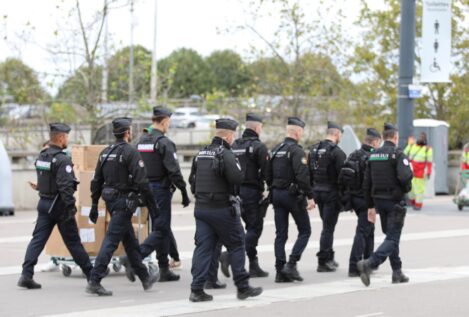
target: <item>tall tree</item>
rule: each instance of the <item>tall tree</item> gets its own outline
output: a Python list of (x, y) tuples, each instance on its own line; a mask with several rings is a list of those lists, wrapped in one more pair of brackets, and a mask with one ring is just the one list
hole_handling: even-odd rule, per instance
[(16, 58), (7, 58), (4, 62), (0, 63), (0, 103), (6, 102), (7, 97), (10, 97), (12, 102), (20, 104), (42, 104), (50, 101), (50, 97), (41, 85), (36, 72), (22, 61)]

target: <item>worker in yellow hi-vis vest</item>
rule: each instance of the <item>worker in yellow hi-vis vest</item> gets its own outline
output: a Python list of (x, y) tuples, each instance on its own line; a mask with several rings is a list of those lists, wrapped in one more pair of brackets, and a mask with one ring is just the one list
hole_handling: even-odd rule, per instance
[(408, 157), (411, 163), (414, 175), (412, 182), (412, 189), (409, 195), (410, 202), (414, 210), (420, 210), (423, 205), (423, 199), (425, 190), (426, 180), (430, 178), (432, 170), (432, 164), (433, 152), (431, 147), (427, 145), (427, 136), (423, 131), (419, 136), (419, 137), (416, 143), (412, 142), (414, 138), (410, 138), (408, 144), (404, 150), (404, 152)]

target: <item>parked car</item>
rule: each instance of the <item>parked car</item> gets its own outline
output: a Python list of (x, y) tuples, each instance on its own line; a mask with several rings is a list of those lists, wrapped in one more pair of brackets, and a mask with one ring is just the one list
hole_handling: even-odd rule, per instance
[(173, 113), (171, 120), (170, 126), (177, 128), (196, 128), (196, 122), (202, 118), (202, 115), (197, 107), (182, 107), (176, 109)]

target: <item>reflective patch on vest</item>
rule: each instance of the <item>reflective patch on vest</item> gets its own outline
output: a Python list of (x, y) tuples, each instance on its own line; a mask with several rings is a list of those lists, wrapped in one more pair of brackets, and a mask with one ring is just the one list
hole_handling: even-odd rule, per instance
[(215, 151), (207, 150), (204, 150), (200, 151), (197, 157), (198, 158), (209, 158), (213, 159), (216, 155), (216, 153)]
[(38, 160), (37, 162), (36, 160), (36, 169), (39, 170), (50, 171), (51, 169), (51, 162), (43, 161)]
[(238, 156), (245, 155), (246, 153), (246, 149), (234, 149), (232, 150), (235, 155)]
[(138, 144), (137, 148), (139, 152), (154, 152), (154, 144)]
[(138, 163), (141, 168), (144, 168), (144, 164), (143, 160), (139, 160), (139, 162)]
[(371, 154), (369, 160), (372, 161), (385, 161), (389, 160), (389, 154), (385, 153), (374, 153), (376, 154)]
[(67, 173), (71, 173), (73, 169), (72, 170), (72, 166), (68, 165), (65, 167), (65, 169)]
[(241, 166), (238, 161), (237, 163), (236, 161), (236, 164), (239, 170), (241, 170)]

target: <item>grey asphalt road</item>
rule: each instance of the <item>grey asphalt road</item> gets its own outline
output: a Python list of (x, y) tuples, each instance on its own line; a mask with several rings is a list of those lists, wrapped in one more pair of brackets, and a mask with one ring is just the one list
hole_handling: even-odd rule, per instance
[[(458, 212), (450, 197), (440, 196), (427, 201), (423, 211), (419, 212), (409, 211), (401, 243), (401, 253), (405, 271), (412, 281), (407, 285), (391, 285), (391, 271), (387, 261), (372, 278), (372, 285), (366, 289), (358, 279), (347, 278), (348, 259), (357, 219), (353, 213), (342, 213), (335, 234), (336, 257), (341, 266), (336, 273), (316, 273), (316, 254), (320, 230), (320, 221), (316, 210), (311, 212), (312, 236), (309, 244), (299, 265), (299, 269), (305, 280), (302, 284), (274, 284), (274, 264), (273, 243), (275, 231), (272, 210), (269, 210), (263, 235), (260, 241), (260, 264), (272, 274), (269, 278), (251, 280), (251, 284), (264, 287), (265, 292), (261, 297), (239, 302), (235, 297), (236, 290), (231, 280), (220, 275), (220, 279), (228, 283), (228, 289), (219, 291), (211, 291), (215, 298), (212, 303), (194, 304), (188, 301), (191, 278), (190, 271), (193, 247), (194, 221), (191, 208), (184, 209), (177, 205), (174, 206), (173, 227), (183, 260), (183, 268), (177, 272), (181, 275), (181, 282), (157, 283), (153, 291), (144, 293), (140, 284), (128, 282), (123, 273), (111, 273), (103, 282), (104, 286), (114, 291), (114, 296), (109, 298), (97, 298), (85, 294), (86, 281), (78, 270), (74, 270), (71, 277), (64, 277), (60, 271), (36, 273), (35, 278), (43, 285), (43, 289), (31, 291), (17, 288), (16, 283), (19, 276), (21, 262), (34, 225), (35, 211), (17, 212), (17, 216), (0, 218), (0, 316), (163, 316), (180, 315), (203, 316), (265, 316), (342, 316), (361, 317), (384, 316), (469, 316), (469, 302), (466, 297), (469, 290), (469, 215), (468, 211)], [(41, 270), (50, 259), (42, 254), (37, 269)], [(298, 233), (291, 223), (289, 244)], [(383, 239), (378, 223), (377, 228), (377, 244)]]

